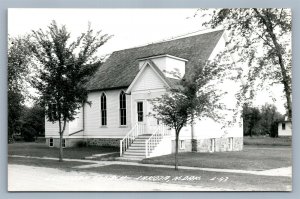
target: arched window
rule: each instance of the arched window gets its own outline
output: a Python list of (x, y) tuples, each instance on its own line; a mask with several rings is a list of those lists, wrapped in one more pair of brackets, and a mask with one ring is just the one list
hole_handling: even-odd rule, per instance
[(101, 98), (101, 125), (105, 126), (106, 124), (107, 126), (107, 110), (106, 97), (105, 93), (102, 93)]
[(123, 90), (122, 92), (121, 90), (120, 97), (120, 124), (122, 125), (126, 125), (126, 95)]

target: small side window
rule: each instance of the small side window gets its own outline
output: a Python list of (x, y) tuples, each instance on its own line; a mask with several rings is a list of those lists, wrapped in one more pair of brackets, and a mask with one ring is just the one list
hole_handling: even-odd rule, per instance
[(213, 152), (215, 151), (215, 138), (211, 138), (213, 139), (210, 139), (211, 144), (210, 147), (210, 151)]
[(231, 138), (228, 138), (228, 147), (229, 151), (232, 151), (233, 149), (233, 137), (229, 137)]
[(53, 138), (50, 138), (49, 141), (49, 147), (53, 147)]
[(286, 128), (286, 124), (284, 123), (282, 123), (282, 130), (285, 130)]
[(185, 141), (184, 140), (180, 140), (180, 149), (185, 149)]
[(66, 146), (66, 140), (64, 139), (62, 139), (62, 147), (65, 148)]

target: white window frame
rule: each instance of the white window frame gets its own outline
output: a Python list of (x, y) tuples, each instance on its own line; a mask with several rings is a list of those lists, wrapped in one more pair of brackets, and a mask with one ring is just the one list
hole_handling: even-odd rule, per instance
[(215, 152), (215, 138), (211, 138), (210, 141), (210, 152)]
[[(146, 122), (144, 120), (144, 101), (137, 101), (136, 105), (137, 107), (136, 111), (137, 115), (137, 121), (140, 123)], [(142, 119), (140, 122), (139, 119), (139, 113), (142, 113)], [(139, 111), (139, 104), (143, 105), (141, 107), (142, 111)]]
[[(53, 138), (49, 138), (49, 147), (54, 147), (54, 139)], [(52, 145), (50, 144), (52, 143)], [(52, 142), (51, 141), (52, 139)]]
[(283, 122), (281, 125), (282, 129), (282, 131), (285, 131), (286, 129), (286, 123)]
[(62, 147), (65, 148), (66, 148), (66, 139), (63, 138), (62, 141)]
[(179, 140), (179, 145), (180, 149), (185, 149), (185, 140)]
[[(107, 125), (107, 96), (105, 92), (103, 92), (100, 96), (100, 123), (102, 127), (106, 127)], [(105, 102), (106, 103), (102, 102), (102, 99), (103, 95), (105, 98)], [(105, 109), (102, 109), (102, 103), (105, 104)], [(102, 120), (104, 119), (105, 124), (104, 125)], [(105, 116), (104, 117), (103, 112), (105, 112)]]
[(233, 137), (229, 137), (228, 140), (228, 147), (229, 145), (228, 149), (229, 147), (229, 151), (233, 151)]
[[(127, 118), (127, 99), (125, 91), (122, 90), (119, 94), (119, 113), (120, 127), (126, 127), (127, 125), (127, 121), (128, 123)], [(124, 95), (125, 97), (125, 107), (121, 107), (121, 95)], [(125, 118), (125, 122), (125, 123), (122, 124), (122, 118)], [(122, 116), (122, 110), (124, 111), (125, 115), (125, 116), (126, 117)]]

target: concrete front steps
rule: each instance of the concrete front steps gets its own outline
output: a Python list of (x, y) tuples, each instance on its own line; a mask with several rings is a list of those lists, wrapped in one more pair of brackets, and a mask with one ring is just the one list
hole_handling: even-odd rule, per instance
[(118, 160), (127, 161), (131, 161), (135, 162), (140, 161), (145, 158), (146, 158), (145, 149), (145, 141), (149, 139), (151, 135), (152, 134), (143, 134), (139, 136), (134, 140), (134, 141), (124, 153), (122, 157), (118, 158)]

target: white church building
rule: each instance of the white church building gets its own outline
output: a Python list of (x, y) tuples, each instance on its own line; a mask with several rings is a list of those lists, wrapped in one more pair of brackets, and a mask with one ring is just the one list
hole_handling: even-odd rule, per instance
[[(92, 77), (87, 85), (88, 92), (88, 100), (92, 104), (85, 104), (79, 112), (75, 120), (68, 123), (64, 135), (63, 146), (68, 147), (74, 146), (79, 142), (85, 142), (89, 145), (120, 147), (120, 154), (123, 158), (140, 159), (173, 153), (175, 146), (175, 131), (166, 127), (149, 114), (152, 110), (151, 99), (159, 97), (180, 80), (170, 76), (170, 71), (179, 70), (182, 76), (187, 75), (190, 67), (204, 60), (213, 60), (221, 48), (225, 47), (226, 36), (223, 30), (219, 30), (206, 33), (147, 45), (113, 52)], [(241, 118), (239, 116), (230, 127), (222, 128), (223, 125), (208, 118), (197, 120), (193, 126), (186, 126), (181, 131), (179, 139), (179, 152), (189, 151), (204, 152), (238, 151), (243, 149), (243, 131)], [(58, 125), (46, 120), (45, 131), (46, 143), (51, 147), (59, 147)], [(236, 109), (235, 89), (237, 84), (232, 80), (228, 80), (228, 86), (223, 87), (227, 93), (224, 97), (224, 103), (231, 110)], [(226, 118), (233, 119), (232, 110)]]

